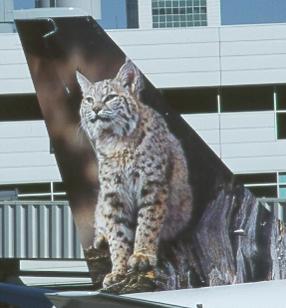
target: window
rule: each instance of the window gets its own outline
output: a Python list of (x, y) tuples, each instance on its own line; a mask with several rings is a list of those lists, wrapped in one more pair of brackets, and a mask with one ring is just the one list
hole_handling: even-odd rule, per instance
[(281, 198), (286, 199), (286, 172), (282, 172), (278, 173), (269, 173), (247, 174), (242, 174), (236, 175), (236, 177), (240, 183), (244, 184), (256, 197), (268, 197), (277, 198), (277, 197)]
[(211, 113), (218, 112), (217, 103), (217, 93), (218, 93), (216, 88), (193, 88), (191, 89), (170, 89), (162, 90), (163, 95), (167, 102), (173, 109), (179, 113), (183, 114), (192, 113)]
[[(15, 193), (15, 199), (20, 200), (24, 200), (28, 201), (33, 200), (44, 200), (48, 201), (61, 200), (67, 200), (64, 186), (62, 182), (50, 182), (48, 183), (34, 183), (16, 184), (0, 185), (0, 196), (7, 196), (5, 200), (11, 200), (11, 192), (16, 192)], [(10, 192), (9, 194), (6, 193)], [(3, 200), (3, 198), (0, 199)]]
[(286, 172), (282, 172), (284, 173), (279, 173), (279, 198), (282, 198), (286, 199)]
[(277, 189), (277, 174), (275, 173), (260, 173), (256, 174), (242, 174), (236, 175), (237, 180), (241, 183), (245, 185), (256, 197), (277, 197), (278, 194)]
[(179, 27), (205, 26), (207, 26), (207, 11), (206, 0), (177, 1), (173, 0), (166, 1), (152, 0), (152, 6), (153, 28)]
[(0, 95), (0, 121), (1, 121), (36, 120), (43, 118), (41, 112), (37, 99), (36, 95), (32, 94), (27, 95)]
[(286, 139), (286, 86), (277, 86), (275, 90), (275, 103), (276, 123), (276, 131), (277, 139)]
[(273, 98), (273, 94), (274, 90), (272, 86), (246, 86), (242, 87), (226, 87), (221, 89), (221, 106), (222, 112), (230, 112), (253, 111), (257, 111), (272, 110), (274, 109)]

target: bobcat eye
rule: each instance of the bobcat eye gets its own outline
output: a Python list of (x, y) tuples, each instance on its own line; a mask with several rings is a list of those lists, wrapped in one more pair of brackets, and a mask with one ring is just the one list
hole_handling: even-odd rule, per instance
[(110, 101), (119, 95), (111, 94), (110, 95), (106, 96), (103, 101), (104, 103)]
[(85, 98), (85, 101), (90, 104), (93, 104), (94, 100), (91, 96), (89, 96)]

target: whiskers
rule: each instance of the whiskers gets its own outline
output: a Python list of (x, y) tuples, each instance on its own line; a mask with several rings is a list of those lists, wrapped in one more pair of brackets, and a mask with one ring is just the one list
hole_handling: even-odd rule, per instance
[(84, 142), (84, 139), (89, 136), (86, 135), (86, 130), (84, 126), (84, 122), (83, 124), (82, 121), (80, 121), (77, 126), (76, 132), (76, 136), (81, 146)]

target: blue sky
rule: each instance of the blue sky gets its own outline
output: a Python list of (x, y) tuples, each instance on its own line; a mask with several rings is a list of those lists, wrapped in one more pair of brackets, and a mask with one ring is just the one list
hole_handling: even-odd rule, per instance
[(257, 23), (280, 22), (286, 22), (286, 0), (221, 0), (221, 10), (222, 24), (238, 24)]
[[(221, 12), (222, 24), (238, 24), (257, 23), (280, 22), (286, 22), (286, 0), (221, 0)], [(115, 28), (126, 28), (126, 21), (125, 0), (102, 0), (102, 19), (99, 23), (106, 29)], [(35, 0), (14, 0), (16, 10), (17, 9), (34, 7)]]
[(14, 9), (20, 9), (33, 8), (35, 5), (35, 0), (14, 0)]
[(103, 28), (108, 29), (125, 28), (127, 27), (126, 14), (126, 5), (125, 0), (104, 0), (101, 2), (102, 10), (102, 20), (98, 22)]
[[(107, 29), (114, 28), (112, 29), (121, 28), (126, 28), (127, 23), (126, 18), (126, 5), (125, 0), (103, 0), (101, 1), (102, 11), (102, 20), (98, 22), (100, 23), (100, 24), (103, 28)], [(14, 8), (16, 9), (20, 9), (33, 8), (35, 5), (35, 0), (14, 0)]]

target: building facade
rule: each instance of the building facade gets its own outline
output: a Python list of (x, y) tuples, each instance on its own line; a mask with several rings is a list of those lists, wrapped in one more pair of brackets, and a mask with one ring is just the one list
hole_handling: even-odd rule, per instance
[[(216, 0), (169, 1), (145, 0), (138, 0), (136, 7), (127, 1), (127, 27), (135, 29), (119, 29), (106, 31), (111, 37), (135, 63), (155, 86), (160, 89), (168, 102), (191, 125), (210, 147), (224, 162), (258, 197), (275, 197), (286, 198), (286, 39), (286, 24), (275, 24), (220, 26), (220, 1)], [(0, 4), (0, 31), (0, 92), (0, 198), (16, 192), (16, 197), (21, 200), (47, 200), (56, 201), (66, 199), (65, 193), (46, 127), (41, 115), (26, 60), (10, 14), (12, 1), (3, 0)], [(37, 2), (37, 6), (47, 4), (59, 5), (60, 1)], [(138, 18), (129, 18), (138, 8)]]
[(168, 1), (152, 0), (138, 0), (139, 12), (139, 28), (143, 29), (162, 28), (192, 27), (203, 26), (216, 26), (220, 25), (220, 4), (219, 0), (184, 0), (176, 1), (172, 0)]

